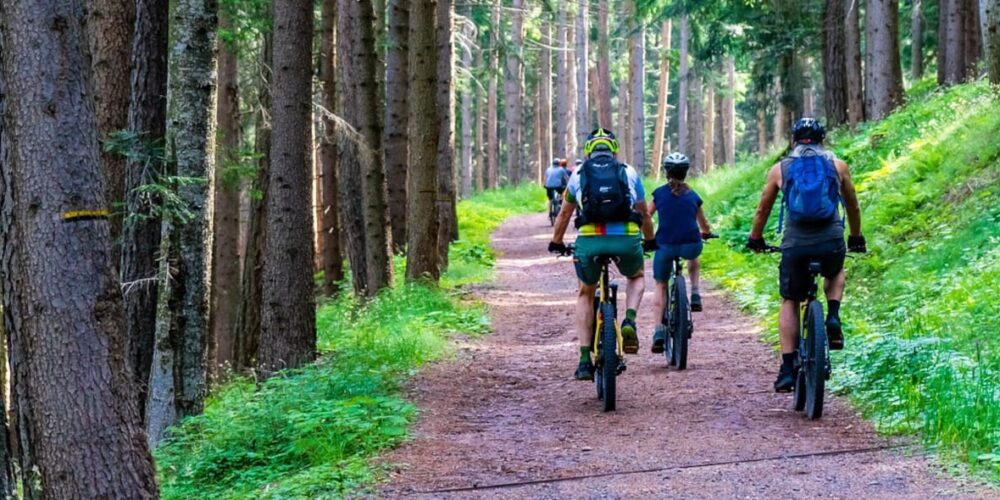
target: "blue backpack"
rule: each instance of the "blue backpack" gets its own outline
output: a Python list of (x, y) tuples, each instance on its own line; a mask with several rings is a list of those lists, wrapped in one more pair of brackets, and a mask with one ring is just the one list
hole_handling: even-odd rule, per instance
[(808, 154), (803, 156), (785, 159), (781, 164), (785, 169), (782, 186), (783, 196), (782, 209), (779, 218), (779, 233), (783, 228), (784, 219), (786, 212), (790, 220), (798, 224), (813, 225), (817, 226), (833, 222), (836, 218), (842, 201), (840, 190), (839, 175), (832, 161), (820, 154)]

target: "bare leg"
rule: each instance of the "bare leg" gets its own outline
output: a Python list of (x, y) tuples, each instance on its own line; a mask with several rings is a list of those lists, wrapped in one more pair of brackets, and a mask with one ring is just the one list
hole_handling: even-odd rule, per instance
[(796, 344), (799, 326), (799, 310), (800, 304), (796, 301), (784, 299), (781, 308), (779, 319), (779, 328), (781, 348), (781, 352), (785, 354), (795, 353), (797, 347)]
[(645, 289), (644, 273), (641, 272), (636, 275), (628, 278), (626, 287), (627, 299), (626, 303), (627, 309), (638, 311)]
[(654, 297), (654, 308), (656, 315), (656, 321), (659, 322), (661, 318), (663, 318), (666, 306), (667, 288), (668, 284), (664, 282), (657, 282)]
[(824, 280), (824, 290), (827, 300), (832, 300), (841, 301), (843, 296), (846, 285), (846, 274), (843, 269), (837, 276), (832, 279), (828, 279)]
[(688, 261), (688, 267), (692, 293), (700, 292), (700, 259), (697, 258), (692, 260)]
[(596, 291), (596, 285), (586, 285), (581, 282), (580, 286), (576, 310), (576, 321), (578, 337), (582, 347), (589, 347), (592, 345), (593, 335), (593, 303)]

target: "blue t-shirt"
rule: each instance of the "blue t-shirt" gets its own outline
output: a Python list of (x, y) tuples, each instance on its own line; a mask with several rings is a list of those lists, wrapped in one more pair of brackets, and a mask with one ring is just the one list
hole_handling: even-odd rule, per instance
[(701, 241), (701, 235), (697, 220), (697, 211), (704, 201), (692, 190), (688, 190), (678, 195), (674, 195), (669, 184), (660, 187), (653, 192), (653, 200), (659, 219), (659, 223), (656, 234), (656, 240), (659, 245), (672, 245), (696, 243)]

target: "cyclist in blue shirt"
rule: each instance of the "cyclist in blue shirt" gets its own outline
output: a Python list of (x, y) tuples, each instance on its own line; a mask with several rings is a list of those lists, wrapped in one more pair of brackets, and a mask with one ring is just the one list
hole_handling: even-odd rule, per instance
[[(711, 228), (704, 214), (702, 206), (703, 202), (699, 195), (689, 187), (685, 181), (690, 165), (690, 160), (684, 154), (674, 152), (667, 156), (662, 163), (669, 182), (654, 191), (652, 203), (649, 207), (650, 215), (657, 214), (659, 223), (656, 233), (657, 249), (654, 260), (654, 277), (656, 282), (655, 303), (657, 318), (662, 317), (666, 303), (668, 283), (673, 271), (672, 264), (676, 258), (687, 259), (691, 285), (690, 307), (692, 311), (699, 312), (702, 308), (699, 285), (700, 262), (699, 258), (703, 249), (703, 242), (711, 233)], [(657, 326), (653, 338), (652, 353), (663, 353), (665, 344), (665, 328), (662, 324)]]

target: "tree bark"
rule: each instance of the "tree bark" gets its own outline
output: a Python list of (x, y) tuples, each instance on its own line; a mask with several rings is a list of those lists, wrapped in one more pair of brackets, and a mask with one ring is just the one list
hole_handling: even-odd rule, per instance
[(911, 23), (911, 77), (914, 82), (918, 81), (923, 78), (924, 70), (923, 43), (924, 35), (924, 21), (923, 4), (922, 0), (913, 0), (912, 4)]
[(986, 0), (984, 17), (986, 27), (985, 31), (986, 43), (987, 68), (990, 82), (995, 85), (1000, 85), (1000, 1), (996, 0)]
[[(473, 84), (472, 87), (474, 92), (476, 105), (475, 116), (476, 121), (475, 126), (475, 132), (476, 150), (474, 171), (475, 183), (475, 194), (482, 193), (486, 185), (486, 154), (487, 102), (487, 97), (481, 85)], [(483, 54), (483, 50), (475, 51), (474, 68), (484, 68)]]
[[(491, 30), (488, 77), (489, 78), (487, 104), (487, 113), (486, 124), (488, 128), (487, 135), (487, 160), (485, 177), (488, 189), (496, 189), (499, 185), (499, 146), (497, 109), (499, 105), (498, 100), (498, 80), (500, 72), (498, 51), (499, 47), (499, 38), (496, 30)], [(496, 2), (492, 10), (491, 17), (491, 26), (500, 27), (500, 3)]]
[(689, 132), (688, 121), (688, 108), (690, 77), (689, 60), (690, 26), (688, 17), (685, 13), (681, 18), (679, 46), (679, 79), (678, 102), (677, 108), (678, 116), (678, 143), (680, 147), (687, 148), (689, 144), (688, 137)]
[[(566, 123), (566, 151), (563, 157), (568, 161), (569, 165), (573, 165), (577, 156), (577, 100), (576, 63), (575, 55), (573, 51), (576, 44), (575, 39), (576, 35), (574, 25), (569, 25), (567, 29), (567, 45), (565, 49), (567, 54), (565, 71), (567, 75), (567, 114), (562, 118)], [(569, 17), (573, 17), (573, 13), (568, 11)]]
[(704, 121), (701, 70), (696, 66), (690, 69), (689, 78), (689, 89), (687, 103), (687, 109), (688, 115), (687, 119), (688, 127), (687, 142), (684, 147), (691, 162), (691, 168), (692, 174), (700, 174), (705, 170), (704, 137)]
[(846, 44), (844, 19), (846, 14), (846, 7), (845, 0), (826, 0), (824, 13), (822, 55), (824, 94), (824, 102), (827, 124), (832, 128), (848, 122), (848, 114), (847, 61), (845, 55)]
[(710, 76), (706, 81), (705, 85), (706, 89), (706, 102), (703, 115), (704, 117), (704, 167), (706, 171), (711, 171), (715, 165), (715, 140), (716, 126), (715, 121), (716, 101), (716, 92)]
[(138, 190), (142, 186), (162, 182), (164, 138), (166, 131), (166, 109), (169, 0), (137, 0), (132, 53), (132, 73), (128, 131), (136, 140), (134, 151), (127, 163), (125, 173), (125, 218), (122, 236), (121, 278), (123, 285), (123, 297), (128, 333), (126, 341), (128, 360), (137, 388), (137, 402), (140, 413), (145, 417), (145, 404), (155, 337), (158, 288), (157, 273), (157, 255), (160, 244), (161, 222), (154, 210), (156, 200)]
[(735, 67), (735, 61), (733, 57), (729, 56), (724, 59), (724, 68), (727, 85), (727, 90), (722, 100), (721, 125), (723, 139), (722, 140), (724, 155), (724, 162), (728, 165), (735, 165), (736, 159), (735, 108), (735, 94), (736, 90)]
[[(93, 87), (93, 99), (96, 113), (99, 139), (104, 144), (113, 133), (127, 129), (130, 103), (130, 82), (136, 2), (129, 0), (86, 0), (87, 13), (86, 26), (90, 49)], [(101, 146), (100, 159), (106, 182), (106, 196), (110, 208), (125, 200), (125, 178), (126, 158), (121, 151), (108, 151)], [(113, 265), (118, 265), (120, 250), (118, 243), (122, 228), (122, 217), (115, 212), (110, 219)]]
[(576, 121), (577, 145), (582, 146), (593, 127), (590, 115), (588, 98), (591, 94), (588, 83), (589, 77), (589, 62), (588, 51), (590, 30), (589, 25), (589, 0), (578, 0), (577, 7), (575, 32), (576, 66)]
[(409, 105), (409, 163), (410, 167), (408, 209), (411, 214), (421, 214), (411, 220), (412, 226), (408, 234), (407, 279), (411, 281), (426, 280), (436, 283), (440, 276), (438, 241), (440, 220), (437, 201), (438, 161), (441, 122), (439, 117), (441, 110), (437, 104), (438, 86), (438, 57), (436, 32), (438, 7), (437, 0), (412, 2), (410, 11), (408, 99)]
[(311, 187), (311, 92), (312, 2), (301, 0), (275, 0), (272, 7), (274, 37), (272, 97), (274, 110), (271, 149), (271, 162), (265, 223), (265, 247), (259, 364), (261, 371), (267, 376), (282, 369), (299, 367), (315, 359), (316, 340), (315, 309), (312, 280), (313, 234), (312, 210), (309, 203)]
[(453, 78), (451, 20), (451, 8), (452, 0), (437, 0), (437, 41), (438, 61), (437, 104), (439, 108), (438, 181), (437, 203), (440, 220), (438, 240), (438, 248), (440, 267), (442, 273), (448, 269), (448, 253), (450, 243), (458, 239), (458, 232), (456, 206), (456, 181), (454, 159), (454, 94), (452, 84)]
[[(772, 145), (774, 149), (786, 147), (790, 140), (790, 126), (789, 117), (791, 114), (786, 100), (784, 99), (785, 91), (781, 76), (775, 76), (772, 90), (777, 101), (774, 117)], [(779, 64), (788, 64), (783, 62), (779, 62)]]
[(620, 147), (620, 151), (618, 155), (620, 160), (627, 163), (631, 162), (631, 148), (629, 112), (631, 99), (630, 93), (631, 89), (628, 81), (624, 80), (619, 83), (617, 90), (618, 94), (617, 119), (618, 123), (615, 129)]
[[(224, 41), (219, 44), (218, 57), (218, 86), (216, 95), (217, 117), (217, 130), (216, 167), (213, 190), (214, 196), (212, 270), (211, 293), (211, 325), (214, 342), (214, 370), (233, 364), (234, 358), (236, 316), (239, 305), (240, 262), (239, 239), (240, 178), (238, 174), (240, 142), (240, 126), (237, 52), (231, 42)], [(230, 31), (233, 27), (232, 21), (224, 9), (219, 21), (221, 29)]]
[(608, 0), (598, 0), (598, 40), (597, 81), (599, 82), (597, 96), (598, 120), (598, 127), (608, 128), (612, 126), (611, 89), (609, 30), (608, 26), (609, 4)]
[(551, 34), (551, 23), (546, 16), (540, 20), (541, 40), (542, 45), (539, 57), (540, 70), (538, 87), (539, 105), (536, 111), (539, 122), (540, 159), (543, 171), (553, 158), (552, 115), (552, 55), (549, 46), (553, 45)]
[(405, 245), (407, 224), (407, 192), (406, 188), (407, 164), (407, 86), (408, 70), (407, 66), (408, 50), (408, 11), (410, 2), (406, 0), (389, 0), (388, 27), (388, 44), (386, 58), (385, 76), (386, 102), (384, 158), (386, 175), (392, 182), (387, 182), (388, 202), (394, 249), (396, 253), (401, 253)]
[(653, 141), (653, 158), (652, 167), (655, 173), (655, 177), (658, 181), (660, 177), (662, 160), (664, 155), (664, 147), (668, 109), (669, 80), (670, 62), (669, 56), (671, 49), (672, 19), (666, 19), (662, 24), (660, 41), (660, 73), (656, 120)]
[[(2, 143), (0, 217), (3, 310), (13, 378), (13, 409), (19, 434), (20, 467), (24, 498), (157, 498), (153, 461), (144, 440), (134, 384), (126, 356), (126, 330), (120, 285), (111, 256), (112, 247), (108, 220), (105, 176), (99, 163), (99, 131), (93, 106), (83, 0), (25, 0), (0, 4), (2, 51)], [(9, 481), (9, 469), (3, 468), (0, 482)]]
[(630, 28), (629, 45), (630, 49), (629, 66), (630, 101), (629, 118), (631, 165), (640, 173), (646, 172), (645, 134), (645, 42), (644, 27), (638, 14), (635, 0), (629, 0), (630, 21), (628, 24)]
[(570, 56), (567, 52), (568, 47), (566, 11), (567, 6), (565, 2), (559, 2), (556, 14), (556, 56), (555, 119), (554, 154), (560, 158), (566, 158), (568, 153), (567, 146), (568, 124), (566, 119), (569, 111), (569, 81), (571, 76), (567, 71), (567, 63)]
[[(330, 116), (324, 114), (322, 120), (324, 127), (324, 133), (319, 146), (319, 157), (322, 174), (322, 203), (323, 209), (321, 237), (324, 241), (323, 248), (324, 293), (333, 296), (339, 291), (339, 282), (343, 280), (343, 257), (340, 242), (339, 206), (337, 168), (338, 152), (334, 133), (335, 124)], [(336, 32), (337, 0), (324, 0), (321, 12), (321, 38), (320, 71), (321, 95), (323, 106), (330, 113), (336, 113), (340, 110), (337, 104), (336, 59), (337, 34)], [(387, 76), (387, 90), (391, 81)]]
[(866, 11), (865, 105), (872, 119), (878, 120), (886, 116), (903, 102), (902, 75), (898, 34), (898, 0), (868, 0)]
[(521, 153), (523, 149), (522, 74), (521, 62), (522, 58), (523, 32), (523, 0), (512, 0), (511, 13), (511, 36), (509, 48), (506, 59), (505, 90), (506, 122), (507, 167), (508, 181), (513, 184), (520, 183), (524, 175), (522, 165), (523, 161)]
[(942, 0), (939, 4), (938, 78), (939, 85), (951, 85), (967, 81), (975, 77), (975, 71), (980, 54), (981, 44), (978, 0)]
[[(178, 177), (202, 180), (179, 185), (178, 194), (187, 213), (182, 217), (174, 215), (177, 220), (165, 220), (162, 235), (168, 235), (166, 259), (161, 263), (160, 281), (161, 295), (157, 316), (157, 341), (154, 347), (154, 364), (150, 378), (151, 394), (147, 406), (147, 415), (167, 415), (149, 421), (147, 428), (151, 443), (157, 443), (165, 428), (175, 422), (169, 417), (181, 418), (201, 413), (206, 393), (206, 368), (208, 339), (209, 285), (206, 281), (211, 272), (211, 230), (208, 218), (208, 177), (213, 171), (212, 97), (215, 85), (215, 37), (218, 4), (213, 0), (180, 0), (175, 4), (174, 51), (170, 57), (170, 120), (167, 124)], [(153, 397), (154, 385), (161, 387), (172, 386), (172, 400)], [(174, 349), (167, 358), (155, 351)], [(169, 371), (166, 365), (155, 366), (158, 360), (173, 364)], [(163, 267), (172, 260), (171, 272), (164, 272)], [(163, 408), (173, 405), (173, 413)], [(158, 340), (169, 336), (168, 343)], [(173, 280), (169, 287), (164, 282)]]
[(859, 5), (862, 0), (844, 0), (848, 4), (845, 29), (845, 40), (846, 46), (845, 53), (846, 57), (848, 121), (852, 127), (864, 121), (867, 115), (865, 107), (863, 84), (862, 59), (861, 50), (860, 11)]
[[(474, 97), (473, 92), (474, 83), (470, 82), (462, 88), (461, 99), (461, 187), (460, 194), (462, 199), (467, 199), (472, 196), (473, 180), (473, 130), (474, 120), (472, 110)], [(470, 74), (474, 71), (471, 47), (467, 44), (463, 44), (460, 48), (462, 52), (461, 64), (464, 70)], [(466, 25), (464, 32), (465, 38), (471, 40), (473, 35), (472, 29)]]

